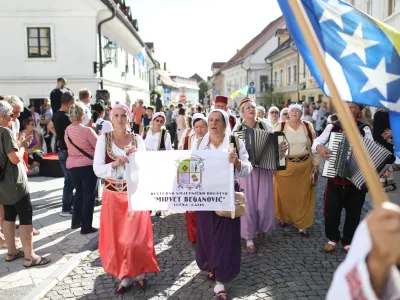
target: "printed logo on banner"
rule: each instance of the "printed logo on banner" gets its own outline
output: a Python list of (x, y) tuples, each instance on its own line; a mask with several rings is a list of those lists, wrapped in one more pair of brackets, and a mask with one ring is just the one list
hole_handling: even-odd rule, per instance
[(193, 189), (201, 189), (202, 185), (202, 174), (204, 170), (204, 159), (198, 156), (185, 156), (180, 158), (176, 160), (177, 172), (177, 182), (179, 190), (184, 189), (192, 190)]

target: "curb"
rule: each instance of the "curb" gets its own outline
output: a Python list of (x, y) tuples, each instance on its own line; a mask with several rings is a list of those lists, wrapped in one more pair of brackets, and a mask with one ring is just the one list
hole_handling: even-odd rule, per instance
[(38, 300), (43, 298), (51, 289), (65, 278), (74, 268), (78, 266), (80, 262), (86, 258), (91, 252), (97, 249), (98, 245), (98, 235), (97, 235), (89, 241), (89, 243), (82, 247), (79, 252), (72, 256), (71, 258), (52, 273), (41, 283), (30, 291), (29, 294), (24, 297), (23, 300)]

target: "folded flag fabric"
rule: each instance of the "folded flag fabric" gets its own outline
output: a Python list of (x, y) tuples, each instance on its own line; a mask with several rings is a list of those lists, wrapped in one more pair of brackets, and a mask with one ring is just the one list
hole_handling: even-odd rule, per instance
[(147, 68), (146, 67), (146, 63), (145, 59), (146, 53), (146, 49), (143, 47), (141, 51), (138, 55), (139, 56), (137, 56), (140, 63), (140, 67), (143, 69)]
[(237, 90), (230, 95), (231, 99), (234, 99), (240, 94), (247, 96), (248, 92), (248, 85), (247, 85), (243, 87), (242, 88)]
[[(378, 21), (343, 1), (337, 0), (300, 0), (299, 2), (308, 16), (324, 55), (326, 63), (343, 100), (371, 106), (385, 108), (389, 110), (392, 131), (396, 154), (400, 156), (400, 33), (387, 25)], [(330, 98), (330, 93), (316, 64), (289, 4), (288, 0), (278, 0), (293, 40), (315, 79), (325, 94)]]

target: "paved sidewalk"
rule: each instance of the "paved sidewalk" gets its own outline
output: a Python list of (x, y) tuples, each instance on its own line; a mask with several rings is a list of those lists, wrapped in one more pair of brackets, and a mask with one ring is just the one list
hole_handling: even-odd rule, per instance
[[(61, 217), (59, 214), (61, 210), (61, 198), (64, 178), (59, 178), (29, 177), (29, 183), (34, 211), (34, 219), (33, 224), (35, 229), (40, 230), (40, 235), (34, 237), (34, 249), (39, 254), (44, 254), (51, 253), (52, 258), (52, 262), (46, 266), (27, 269), (23, 267), (23, 259), (19, 259), (13, 262), (5, 262), (6, 249), (0, 249), (0, 299), (22, 299), (34, 288), (39, 285), (53, 273), (81, 251), (97, 234), (81, 235), (79, 230), (74, 230), (70, 229), (71, 223), (71, 217)], [(99, 227), (99, 208), (95, 208), (94, 227)]]
[[(322, 210), (325, 179), (321, 178), (317, 191), (317, 200), (315, 220), (314, 224), (310, 231), (310, 239), (302, 239), (296, 233), (295, 229), (291, 228), (287, 231), (277, 227), (276, 232), (268, 236), (264, 244), (256, 241), (257, 253), (250, 255), (244, 251), (245, 247), (243, 242), (241, 273), (232, 283), (227, 286), (233, 299), (324, 299), (334, 272), (345, 256), (345, 252), (339, 249), (335, 250), (333, 254), (326, 254), (322, 251), (322, 247), (326, 241), (324, 231)], [(150, 289), (145, 293), (132, 289), (123, 296), (115, 296), (111, 293), (120, 282), (108, 274), (102, 269), (98, 251), (94, 251), (46, 295), (45, 300), (51, 300), (64, 299), (68, 300), (105, 299), (214, 299), (213, 284), (206, 280), (206, 275), (197, 268), (194, 251), (186, 236), (185, 214), (173, 213), (161, 218), (152, 217), (156, 252), (161, 272), (157, 274), (148, 274)], [(400, 189), (395, 192), (389, 193), (391, 200), (400, 203)], [(364, 206), (363, 216), (370, 209), (371, 205), (369, 199)], [(400, 180), (400, 171), (395, 173), (398, 183)]]

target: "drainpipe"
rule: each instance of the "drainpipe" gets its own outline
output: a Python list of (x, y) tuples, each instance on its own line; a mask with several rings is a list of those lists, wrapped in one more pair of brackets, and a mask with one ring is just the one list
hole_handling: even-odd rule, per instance
[(99, 46), (99, 69), (101, 81), (100, 84), (101, 89), (103, 89), (103, 56), (102, 49), (103, 49), (102, 45), (102, 41), (101, 28), (103, 24), (113, 19), (116, 15), (116, 8), (114, 7), (112, 11), (112, 15), (109, 17), (99, 22), (98, 27)]
[[(150, 79), (149, 81), (149, 90), (151, 91), (152, 90), (151, 81)], [(153, 68), (149, 69), (148, 73), (149, 71), (149, 75), (150, 77), (150, 72), (154, 69), (156, 68), (156, 64)], [(153, 87), (154, 85), (154, 89), (156, 85), (154, 81)], [(154, 80), (154, 75), (153, 78)]]
[[(246, 83), (247, 86), (249, 83), (249, 73), (250, 67), (247, 69), (246, 70), (243, 66), (243, 61), (241, 64), (241, 68), (245, 70), (246, 72), (247, 85)], [(247, 90), (246, 97), (248, 97), (248, 92)]]

